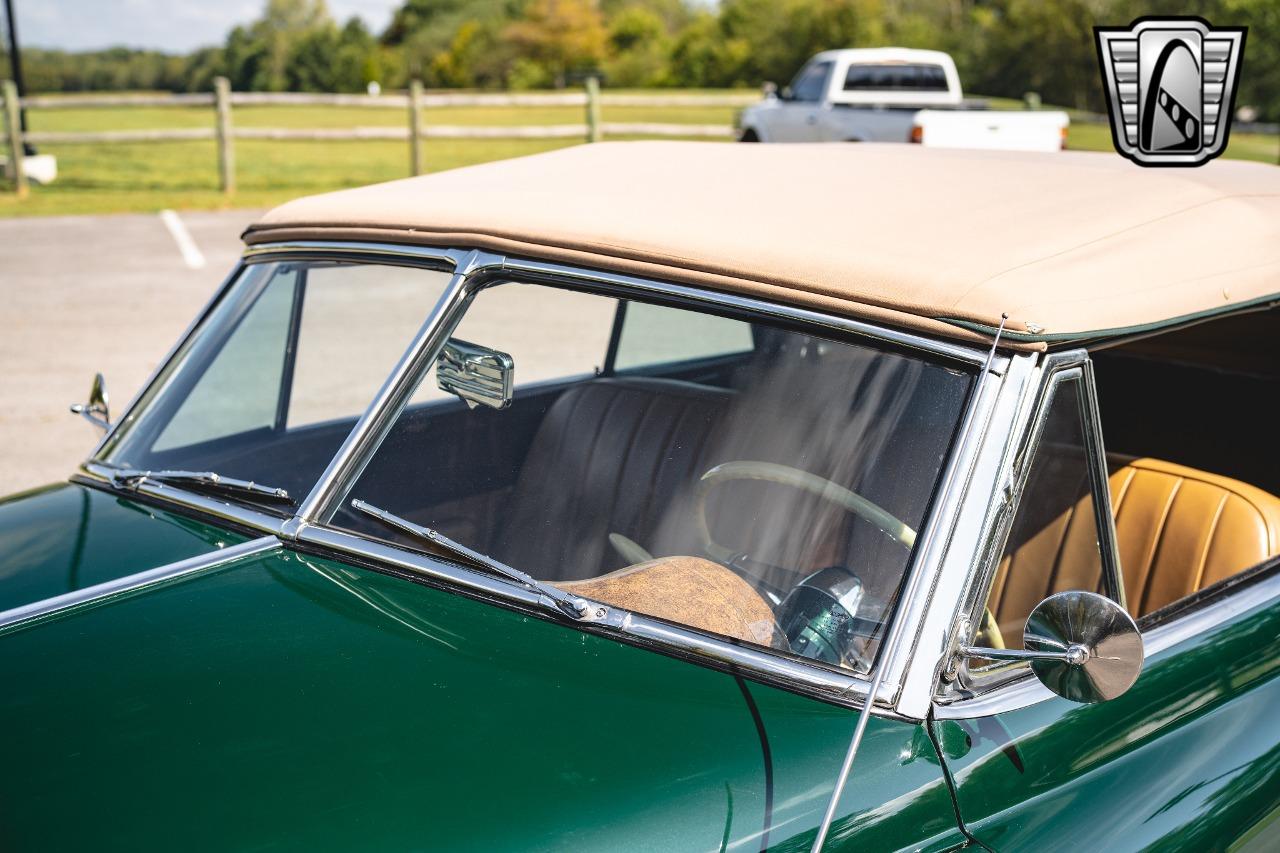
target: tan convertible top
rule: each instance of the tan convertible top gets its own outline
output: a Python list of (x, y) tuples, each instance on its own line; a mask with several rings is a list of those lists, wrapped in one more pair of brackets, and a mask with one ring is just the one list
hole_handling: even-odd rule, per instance
[(1218, 160), (1196, 169), (1143, 169), (1114, 154), (951, 151), (904, 145), (760, 145), (681, 142), (625, 142), (590, 145), (301, 199), (269, 212), (244, 235), (249, 244), (304, 239), (359, 239), (480, 249), (660, 278), (798, 304), (972, 340), (993, 328), (1007, 311), (1014, 340), (1028, 343), (1082, 339), (1159, 326), (1262, 301), (1280, 293), (1280, 167)]

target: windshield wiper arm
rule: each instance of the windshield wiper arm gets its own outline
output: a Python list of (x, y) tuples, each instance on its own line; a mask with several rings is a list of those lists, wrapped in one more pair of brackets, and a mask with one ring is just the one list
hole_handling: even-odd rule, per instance
[(147, 471), (128, 469), (121, 469), (109, 475), (113, 486), (135, 491), (145, 481), (178, 486), (193, 486), (219, 492), (256, 497), (267, 500), (286, 502), (292, 504), (293, 500), (285, 489), (263, 485), (255, 482), (221, 475), (211, 471), (203, 472), (172, 470)]
[(439, 546), (453, 555), (519, 583), (536, 592), (549, 601), (558, 611), (576, 620), (586, 618), (589, 607), (588, 602), (580, 598), (571, 596), (553, 585), (536, 580), (526, 573), (498, 561), (451, 539), (434, 529), (420, 525), (359, 499), (353, 499), (350, 504), (353, 509), (378, 519), (387, 525), (417, 538)]

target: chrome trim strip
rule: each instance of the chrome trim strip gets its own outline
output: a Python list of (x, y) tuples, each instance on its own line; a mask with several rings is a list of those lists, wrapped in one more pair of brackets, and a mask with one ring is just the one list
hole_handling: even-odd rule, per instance
[[(607, 617), (586, 624), (557, 618), (542, 605), (536, 592), (510, 581), (424, 554), (410, 551), (332, 528), (301, 526), (294, 539), (298, 545), (344, 557), (362, 558), (474, 594), (536, 611), (573, 629), (605, 628), (615, 638), (668, 647), (705, 662), (738, 671), (764, 681), (792, 687), (848, 707), (861, 708), (870, 687), (866, 679), (799, 662), (639, 614), (610, 607)], [(876, 707), (877, 714), (899, 718), (890, 711)]]
[(1280, 572), (1249, 584), (1242, 589), (1226, 591), (1222, 597), (1142, 633), (1146, 658), (1160, 654), (1189, 639), (1199, 636), (1221, 624), (1262, 605), (1280, 596)]
[(470, 292), (465, 283), (473, 271), (481, 267), (501, 265), (501, 257), (472, 251), (457, 267), (440, 298), (384, 383), (297, 511), (296, 520), (304, 524), (327, 521), (340, 494), (354, 483), (392, 425), (422, 376), (432, 365), (438, 347), (470, 301)]
[(330, 255), (335, 254), (353, 254), (409, 258), (417, 260), (443, 261), (451, 264), (457, 269), (471, 253), (470, 250), (445, 248), (345, 241), (289, 241), (248, 246), (242, 254), (246, 261), (261, 262), (261, 256), (281, 253)]
[(896, 709), (903, 716), (920, 719), (926, 716), (932, 704), (939, 677), (956, 643), (955, 625), (970, 586), (973, 567), (990, 517), (997, 509), (1004, 472), (1028, 389), (1035, 388), (1038, 372), (1036, 355), (1026, 354), (1013, 357), (1004, 376), (990, 382), (993, 388), (981, 428), (956, 452), (965, 458), (966, 474), (961, 486), (945, 497), (939, 506), (940, 520), (947, 519), (947, 536), (939, 540), (935, 555), (929, 555), (933, 574), (929, 595), (912, 603), (902, 616), (916, 623), (913, 642), (909, 644), (910, 664), (903, 672)]
[[(247, 506), (184, 489), (178, 486), (145, 480), (130, 492), (158, 499), (200, 512), (218, 519), (272, 535), (280, 535), (287, 522), (286, 518), (257, 511)], [(78, 474), (72, 476), (71, 480), (96, 487), (109, 487), (114, 494), (127, 494), (111, 485), (110, 473), (112, 469), (107, 466), (91, 461), (83, 464)]]
[[(965, 492), (965, 484), (957, 485), (957, 477), (962, 468), (971, 474), (971, 453), (961, 452), (969, 448), (971, 435), (986, 432), (979, 424), (981, 411), (989, 418), (991, 406), (983, 403), (999, 392), (1000, 380), (991, 373), (999, 340), (998, 333), (977, 375), (939, 486), (937, 505), (944, 505), (954, 492)], [(937, 570), (929, 561), (939, 533), (954, 516), (945, 516), (935, 507), (926, 524), (901, 594), (904, 609), (930, 597)], [(811, 848), (814, 853), (821, 852), (865, 733), (870, 716), (869, 701), (860, 714)], [(904, 661), (899, 662), (897, 649), (905, 637), (914, 635), (914, 621), (897, 612), (890, 625), (869, 690), (870, 696), (878, 698), (887, 673), (896, 665), (905, 668), (911, 657), (909, 650)], [(921, 592), (926, 577), (930, 579), (928, 592)], [(891, 696), (897, 693), (896, 685), (891, 685)]]
[(134, 593), (160, 585), (246, 557), (281, 547), (280, 541), (274, 537), (263, 537), (176, 562), (0, 612), (0, 634), (33, 624), (53, 615), (98, 604), (121, 595)]
[[(737, 308), (764, 315), (793, 320), (847, 332), (976, 365), (982, 365), (988, 356), (985, 350), (942, 341), (865, 322), (783, 304), (764, 301), (754, 298), (669, 283), (663, 281), (597, 271), (553, 263), (507, 257), (503, 270), (517, 278), (519, 273), (546, 275), (562, 279), (619, 286), (635, 290), (671, 295), (697, 301)], [(1008, 359), (998, 356), (992, 363), (994, 372), (1001, 373)]]
[(1083, 428), (1093, 488), (1095, 520), (1103, 572), (1107, 576), (1113, 600), (1127, 611), (1127, 600), (1119, 554), (1115, 518), (1112, 505), (1106, 455), (1092, 361), (1086, 354), (1082, 367), (1083, 416), (1085, 421)]
[[(1236, 592), (1229, 592), (1220, 599), (1143, 633), (1144, 660), (1149, 660), (1168, 651), (1182, 643), (1195, 638), (1240, 615), (1280, 598), (1280, 574), (1275, 574)], [(934, 719), (971, 719), (1019, 710), (1055, 697), (1030, 672), (1022, 678), (978, 696), (947, 703), (934, 703), (933, 712)]]
[[(983, 364), (987, 352), (982, 349), (943, 341), (870, 323), (752, 298), (669, 283), (658, 280), (592, 270), (576, 266), (482, 253), (478, 254), (501, 260), (503, 270), (516, 277), (520, 273), (551, 276), (565, 280), (625, 287), (636, 290), (660, 293), (812, 324), (860, 335), (976, 365)], [(354, 241), (288, 241), (256, 245), (245, 249), (244, 258), (250, 259), (277, 254), (358, 254), (450, 261), (461, 271), (471, 253), (466, 250)], [(993, 363), (993, 371), (1001, 374), (1008, 359), (999, 356)]]

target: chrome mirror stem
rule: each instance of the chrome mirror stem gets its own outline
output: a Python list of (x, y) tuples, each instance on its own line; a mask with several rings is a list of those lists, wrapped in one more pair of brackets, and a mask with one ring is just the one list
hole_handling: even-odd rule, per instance
[(1048, 661), (1064, 663), (1074, 666), (1081, 666), (1090, 658), (1091, 650), (1082, 644), (1072, 644), (1063, 651), (1040, 651), (1009, 649), (999, 649), (970, 646), (962, 646), (959, 650), (959, 656), (970, 659), (983, 659), (997, 661), (1029, 662), (1036, 661)]
[(94, 378), (87, 402), (82, 404), (72, 404), (69, 409), (71, 413), (80, 415), (104, 432), (108, 432), (111, 426), (109, 410), (109, 400), (102, 373), (97, 373)]

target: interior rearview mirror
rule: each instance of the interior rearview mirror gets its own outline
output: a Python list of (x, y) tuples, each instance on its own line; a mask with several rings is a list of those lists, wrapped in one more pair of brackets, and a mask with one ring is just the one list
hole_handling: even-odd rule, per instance
[(102, 373), (96, 373), (92, 383), (87, 402), (74, 404), (70, 406), (71, 413), (80, 415), (91, 423), (105, 432), (110, 429), (109, 400), (104, 378)]
[(436, 367), (437, 385), (441, 390), (459, 397), (473, 410), (478, 404), (501, 410), (511, 403), (513, 391), (514, 363), (510, 354), (450, 337), (438, 358)]
[(1117, 698), (1129, 689), (1140, 674), (1144, 658), (1143, 642), (1135, 622), (1123, 608), (1106, 597), (1087, 591), (1066, 591), (1049, 596), (1032, 610), (1024, 631), (1024, 650), (961, 647), (962, 657), (1002, 661), (1028, 662), (1040, 682), (1057, 695), (1075, 702), (1094, 703)]

